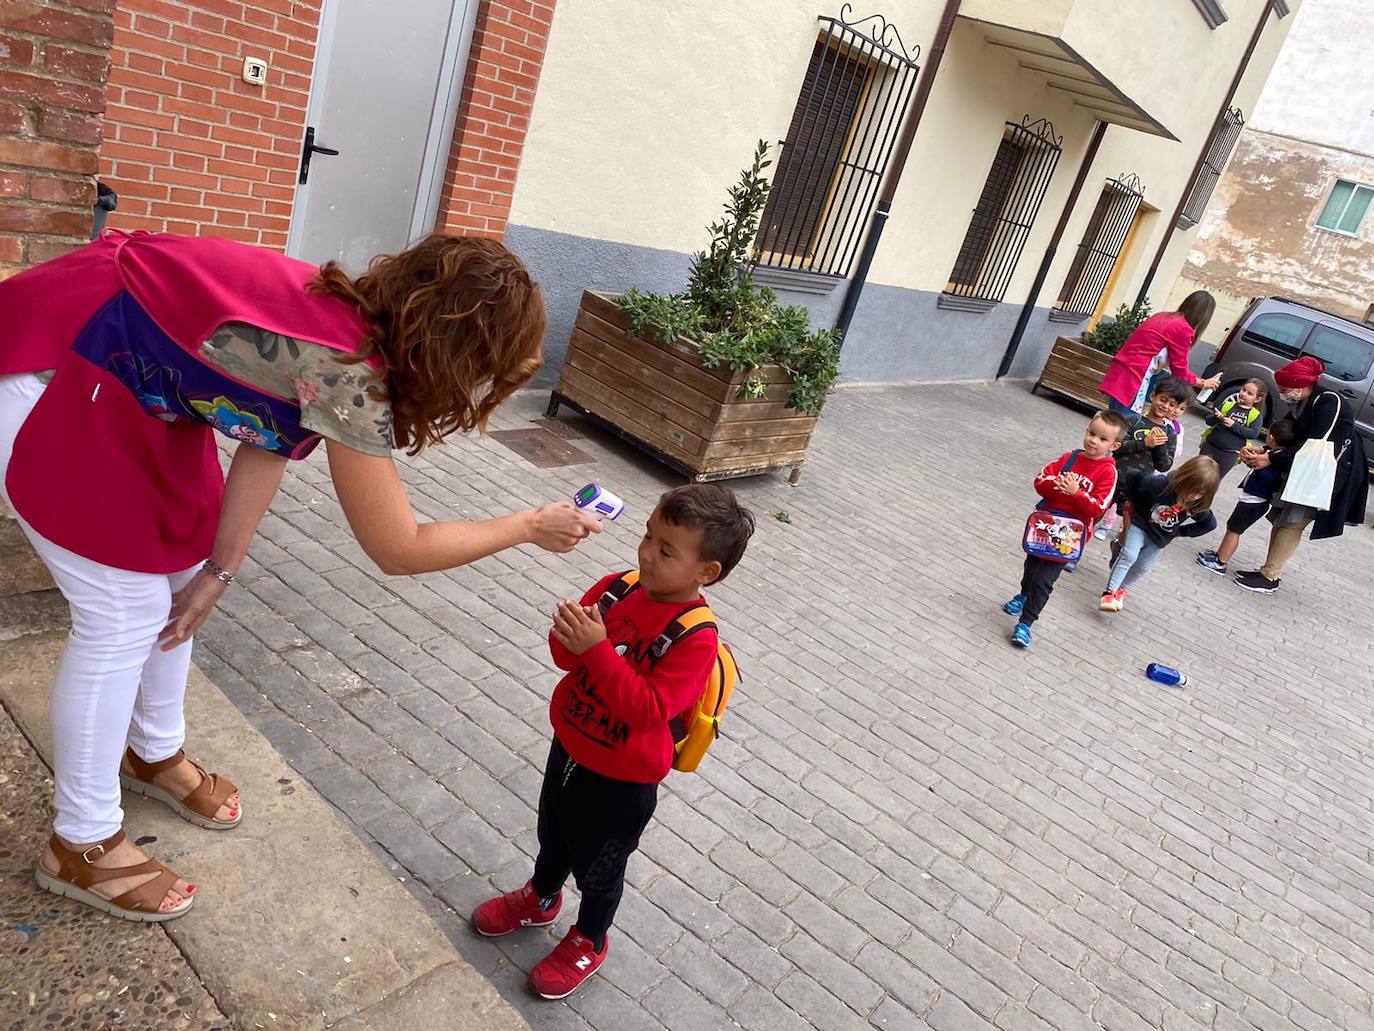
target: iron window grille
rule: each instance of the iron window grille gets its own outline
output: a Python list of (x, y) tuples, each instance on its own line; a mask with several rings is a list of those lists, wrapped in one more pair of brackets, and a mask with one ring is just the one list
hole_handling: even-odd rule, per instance
[(816, 41), (780, 155), (756, 241), (761, 266), (841, 277), (849, 273), (914, 90), (919, 52), (909, 53), (895, 27), (879, 14), (851, 22), (851, 6), (845, 3), (838, 18), (820, 17), (823, 28)]
[(1121, 175), (1107, 182), (1094, 208), (1082, 241), (1079, 245), (1058, 298), (1056, 310), (1069, 315), (1086, 317), (1093, 314), (1102, 297), (1129, 233), (1143, 202), (1143, 190), (1137, 175)]
[(1002, 300), (1026, 242), (1062, 151), (1063, 136), (1056, 136), (1052, 124), (1045, 118), (1032, 123), (1027, 115), (1020, 124), (1008, 122), (955, 262), (945, 293), (954, 297), (995, 304)]
[(1239, 108), (1232, 108), (1227, 113), (1224, 121), (1210, 142), (1204, 161), (1177, 224), (1179, 229), (1189, 229), (1200, 222), (1221, 175), (1244, 126), (1244, 118)]

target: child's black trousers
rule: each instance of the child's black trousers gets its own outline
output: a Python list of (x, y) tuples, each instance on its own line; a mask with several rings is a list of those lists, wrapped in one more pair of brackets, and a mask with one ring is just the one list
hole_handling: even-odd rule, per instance
[(602, 776), (573, 762), (559, 740), (553, 739), (540, 795), (537, 828), (539, 851), (532, 880), (533, 889), (545, 899), (558, 893), (571, 872), (582, 897), (576, 927), (598, 947), (610, 926), (622, 896), (627, 863), (655, 809), (658, 785), (622, 781)]
[(1027, 555), (1025, 561), (1020, 593), (1025, 596), (1026, 600), (1019, 622), (1029, 626), (1036, 621), (1048, 600), (1057, 580), (1065, 568), (1064, 564), (1051, 562)]

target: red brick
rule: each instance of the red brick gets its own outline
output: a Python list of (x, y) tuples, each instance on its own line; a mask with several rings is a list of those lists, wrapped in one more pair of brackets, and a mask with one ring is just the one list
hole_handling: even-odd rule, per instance
[(108, 19), (59, 10), (43, 3), (25, 2), (21, 0), (7, 0), (0, 8), (0, 28), (102, 48), (110, 46), (113, 36), (113, 27)]
[(0, 139), (0, 164), (93, 175), (98, 167), (98, 156), (94, 150), (30, 140)]
[(35, 51), (35, 46), (32, 40), (16, 37), (0, 35), (0, 61), (7, 65), (16, 66), (24, 66), (32, 64)]
[(25, 196), (28, 184), (28, 177), (26, 173), (16, 170), (0, 170), (0, 197), (12, 198)]
[(23, 131), (25, 123), (25, 113), (23, 108), (11, 103), (0, 103), (0, 132), (13, 133)]
[(36, 239), (28, 240), (27, 261), (32, 264), (37, 264), (63, 256), (84, 245), (85, 239), (89, 234), (89, 230), (85, 230), (81, 239), (70, 240)]
[(24, 238), (17, 236), (0, 236), (0, 262), (19, 263), (24, 260)]
[(105, 102), (104, 90), (99, 87), (75, 84), (7, 70), (0, 70), (0, 94), (10, 99), (29, 100), (71, 109), (99, 113), (103, 110)]
[(34, 200), (59, 203), (89, 208), (95, 201), (95, 185), (89, 178), (71, 179), (37, 176), (32, 179), (30, 187), (30, 195)]
[(141, 15), (135, 17), (133, 21), (133, 31), (141, 36), (162, 39), (171, 39), (173, 32), (173, 25), (164, 19)]
[(102, 122), (91, 114), (63, 111), (43, 107), (37, 114), (37, 135), (50, 139), (85, 144), (95, 145), (101, 143)]
[(75, 212), (58, 208), (0, 205), (0, 231), (38, 233), (52, 235), (75, 236), (90, 233), (92, 215), (88, 212)]
[(97, 53), (76, 50), (49, 44), (44, 49), (44, 66), (54, 73), (92, 82), (103, 82), (109, 73), (110, 63), (108, 54), (103, 52)]
[(106, 110), (106, 118), (111, 122), (139, 125), (147, 128), (165, 130), (174, 128), (176, 122), (173, 117), (156, 112), (146, 111), (125, 105), (109, 104)]

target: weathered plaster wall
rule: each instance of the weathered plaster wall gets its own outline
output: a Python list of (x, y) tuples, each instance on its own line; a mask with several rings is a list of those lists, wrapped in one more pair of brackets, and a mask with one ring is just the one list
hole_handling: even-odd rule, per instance
[(1249, 131), (1241, 139), (1228, 172), (1221, 183), (1199, 231), (1176, 294), (1200, 287), (1243, 300), (1256, 296), (1277, 294), (1294, 297), (1360, 319), (1374, 298), (1374, 285), (1369, 274), (1374, 264), (1374, 213), (1367, 217), (1358, 235), (1352, 236), (1323, 229), (1314, 225), (1336, 178), (1374, 183), (1374, 157)]

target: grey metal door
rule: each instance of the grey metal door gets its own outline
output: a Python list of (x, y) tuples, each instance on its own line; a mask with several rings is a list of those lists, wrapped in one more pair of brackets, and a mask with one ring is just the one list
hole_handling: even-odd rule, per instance
[(325, 0), (307, 118), (308, 124), (286, 252), (315, 264), (336, 258), (351, 270), (360, 271), (375, 254), (400, 249), (434, 228), (478, 0), (405, 0), (399, 3), (379, 3), (374, 0)]

